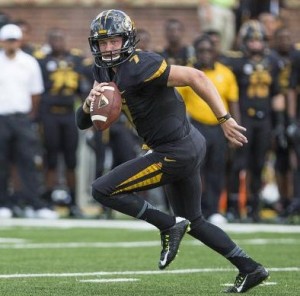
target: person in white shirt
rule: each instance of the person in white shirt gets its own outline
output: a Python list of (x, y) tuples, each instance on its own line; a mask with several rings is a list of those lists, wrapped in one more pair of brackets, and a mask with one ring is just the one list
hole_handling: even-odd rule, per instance
[(25, 202), (29, 202), (33, 209), (34, 217), (47, 218), (57, 218), (57, 213), (47, 208), (45, 204), (41, 201), (40, 196), (42, 187), (41, 180), (39, 180), (38, 167), (41, 163), (36, 152), (38, 148), (39, 142), (38, 134), (32, 123), (36, 119), (40, 94), (44, 91), (43, 81), (40, 68), (38, 62), (31, 56), (20, 49), (22, 37), (22, 31), (17, 25), (11, 24), (7, 24), (1, 28), (0, 33), (1, 50), (0, 53), (0, 159), (0, 218), (10, 218), (12, 215), (12, 201), (10, 197), (9, 184), (12, 163), (17, 168), (20, 184), (21, 195)]

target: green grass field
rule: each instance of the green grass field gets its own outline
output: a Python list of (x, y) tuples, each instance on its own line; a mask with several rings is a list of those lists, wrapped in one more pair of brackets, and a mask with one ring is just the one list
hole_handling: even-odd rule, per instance
[[(177, 258), (166, 271), (160, 271), (157, 267), (160, 250), (160, 239), (157, 231), (152, 228), (137, 227), (137, 221), (122, 221), (118, 224), (114, 221), (92, 221), (90, 225), (70, 224), (61, 226), (59, 221), (55, 223), (59, 227), (51, 227), (51, 220), (46, 227), (40, 220), (33, 221), (29, 224), (16, 219), (18, 223), (7, 224), (0, 222), (0, 296), (55, 295), (59, 296), (70, 295), (74, 296), (93, 295), (139, 296), (178, 295), (220, 295), (227, 285), (233, 282), (237, 273), (235, 269), (223, 258), (198, 242), (186, 235)], [(266, 266), (270, 270), (271, 278), (264, 284), (248, 292), (249, 295), (300, 295), (300, 226), (286, 226), (282, 229), (275, 227), (268, 230), (257, 227), (256, 231), (249, 225), (251, 232), (243, 233), (239, 232), (240, 225), (231, 226), (229, 235), (251, 255)], [(132, 227), (121, 228), (122, 223), (131, 225)]]

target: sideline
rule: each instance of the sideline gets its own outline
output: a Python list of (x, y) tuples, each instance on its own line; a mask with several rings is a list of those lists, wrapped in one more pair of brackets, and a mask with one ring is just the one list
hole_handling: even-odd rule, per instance
[[(52, 228), (61, 228), (65, 229), (72, 228), (95, 228), (118, 229), (145, 230), (155, 230), (155, 227), (143, 221), (137, 220), (102, 220), (66, 219), (51, 220), (35, 219), (30, 219), (14, 218), (12, 219), (0, 219), (0, 228), (15, 227), (36, 227), (43, 228), (41, 227)], [(236, 223), (231, 224), (230, 223), (224, 224), (217, 225), (224, 230), (229, 232), (240, 233), (268, 232), (281, 233), (300, 233), (300, 225), (289, 225), (267, 224), (242, 224)]]

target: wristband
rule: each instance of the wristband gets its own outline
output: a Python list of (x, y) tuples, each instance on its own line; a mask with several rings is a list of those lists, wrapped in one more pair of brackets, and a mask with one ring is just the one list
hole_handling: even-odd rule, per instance
[(221, 124), (225, 122), (232, 117), (230, 113), (228, 113), (223, 116), (217, 118), (219, 124)]

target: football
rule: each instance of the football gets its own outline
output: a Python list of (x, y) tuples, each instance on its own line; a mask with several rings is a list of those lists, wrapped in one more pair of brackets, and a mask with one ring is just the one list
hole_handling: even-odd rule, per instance
[(103, 87), (104, 91), (101, 95), (97, 96), (90, 106), (90, 114), (94, 127), (98, 130), (102, 131), (108, 128), (114, 122), (119, 118), (121, 111), (122, 104), (122, 100), (120, 92), (117, 86), (114, 82), (109, 82), (109, 84)]

